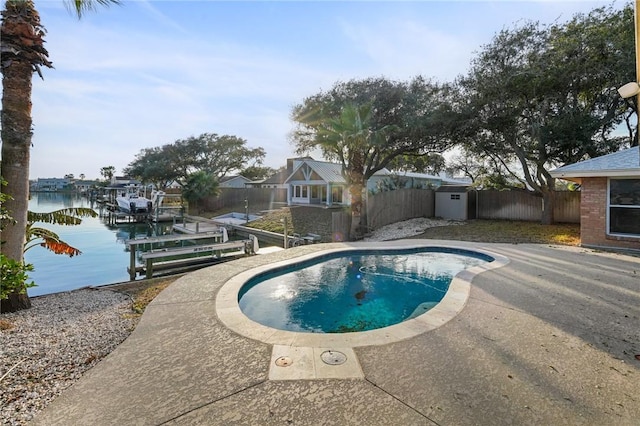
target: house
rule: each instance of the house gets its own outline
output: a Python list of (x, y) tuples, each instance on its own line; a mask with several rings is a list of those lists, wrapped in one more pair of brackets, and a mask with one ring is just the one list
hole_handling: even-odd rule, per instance
[(287, 188), (287, 204), (323, 204), (330, 206), (343, 203), (348, 195), (346, 192), (346, 183), (344, 178), (341, 173), (341, 165), (333, 163), (306, 159), (302, 160), (293, 160), (293, 172), (284, 182)]
[(99, 182), (95, 180), (78, 180), (73, 183), (73, 184), (76, 190), (82, 193), (85, 193), (94, 188), (99, 184)]
[(286, 167), (282, 167), (271, 176), (261, 181), (252, 181), (247, 185), (256, 188), (287, 189), (288, 185), (285, 183), (287, 179), (293, 172), (294, 166), (298, 166), (302, 160), (313, 160), (312, 157), (305, 156), (305, 157), (288, 158)]
[(258, 188), (280, 188), (285, 189), (286, 187), (285, 181), (291, 173), (293, 171), (288, 169), (284, 168), (276, 172), (276, 173), (269, 177), (260, 181), (251, 182), (251, 186)]
[(71, 183), (71, 179), (67, 178), (38, 178), (35, 187), (35, 191), (60, 191), (68, 188)]
[[(292, 163), (293, 167), (290, 175), (284, 182), (288, 192), (287, 199), (289, 205), (300, 204), (349, 205), (350, 199), (346, 182), (342, 174), (342, 168), (340, 164), (314, 160), (307, 157), (302, 159), (293, 159)], [(408, 188), (436, 188), (444, 184), (461, 184), (456, 180), (425, 174), (402, 172), (392, 172), (386, 169), (382, 169), (374, 174), (367, 182), (367, 192), (374, 194), (381, 191)]]
[(589, 247), (634, 249), (640, 250), (640, 155), (639, 146), (561, 167), (550, 172), (553, 177), (576, 182), (581, 185), (581, 245)]
[(444, 176), (402, 171), (390, 171), (386, 169), (382, 169), (369, 179), (367, 187), (370, 193), (375, 193), (389, 190), (400, 189), (435, 189), (443, 185), (464, 185), (469, 183), (463, 180), (451, 178)]
[(245, 188), (246, 184), (250, 182), (250, 179), (240, 175), (236, 175), (232, 176), (225, 176), (219, 179), (219, 184), (220, 188)]

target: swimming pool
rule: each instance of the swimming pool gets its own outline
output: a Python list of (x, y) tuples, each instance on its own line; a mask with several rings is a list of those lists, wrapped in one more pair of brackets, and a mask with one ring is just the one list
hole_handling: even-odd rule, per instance
[[(266, 263), (249, 258), (236, 261), (254, 263), (254, 268), (245, 269), (230, 279), (216, 291), (215, 302), (216, 317), (229, 329), (245, 337), (271, 345), (275, 348), (350, 348), (391, 343), (410, 338), (440, 327), (455, 317), (463, 309), (470, 294), (472, 280), (476, 275), (509, 264), (509, 259), (498, 253), (486, 251), (480, 244), (466, 243), (462, 247), (454, 242), (438, 241), (435, 247), (433, 241), (409, 239), (383, 242), (330, 243), (304, 246), (267, 255), (271, 261)], [(239, 296), (244, 286), (257, 276), (282, 271), (291, 266), (306, 262), (313, 262), (334, 254), (357, 250), (397, 250), (414, 249), (427, 250), (443, 248), (453, 250), (468, 250), (494, 258), (496, 260), (463, 270), (454, 276), (444, 297), (438, 304), (425, 313), (391, 326), (360, 332), (330, 333), (287, 331), (264, 325), (251, 319), (239, 308)]]
[(240, 290), (238, 296), (239, 307), (247, 317), (266, 326), (289, 331), (319, 333), (343, 333), (367, 331), (387, 327), (423, 314), (437, 305), (445, 295), (454, 276), (461, 271), (494, 260), (491, 256), (467, 250), (432, 247), (396, 250), (355, 250), (329, 254), (259, 274), (248, 281)]

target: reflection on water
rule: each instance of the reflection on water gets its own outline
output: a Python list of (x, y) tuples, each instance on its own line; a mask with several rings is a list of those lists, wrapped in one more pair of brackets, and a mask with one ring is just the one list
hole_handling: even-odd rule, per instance
[[(66, 243), (83, 251), (81, 255), (72, 257), (57, 255), (41, 247), (34, 247), (25, 254), (26, 262), (33, 264), (36, 269), (29, 276), (38, 286), (29, 290), (29, 295), (33, 296), (76, 289), (86, 286), (106, 284), (130, 280), (127, 270), (130, 256), (124, 241), (131, 238), (164, 234), (168, 232), (170, 224), (163, 224), (159, 227), (145, 223), (109, 225), (100, 218), (83, 218), (80, 226), (67, 226), (39, 223), (38, 226), (55, 231)], [(35, 212), (50, 212), (64, 208), (77, 207), (92, 208), (99, 212), (99, 206), (93, 201), (75, 194), (49, 193), (33, 193), (28, 208)]]
[(443, 248), (427, 251), (412, 250), (371, 253), (339, 253), (325, 256), (259, 275), (244, 285), (239, 294), (239, 305), (244, 314), (256, 322), (278, 329), (299, 332), (356, 332), (376, 329), (399, 323), (424, 313), (435, 306), (444, 296), (453, 277), (462, 270), (484, 263), (490, 259), (468, 254), (448, 252)]

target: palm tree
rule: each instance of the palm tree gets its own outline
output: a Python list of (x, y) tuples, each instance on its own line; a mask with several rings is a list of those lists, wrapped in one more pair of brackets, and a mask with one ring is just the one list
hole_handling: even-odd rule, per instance
[(200, 211), (200, 204), (201, 200), (209, 196), (214, 196), (219, 194), (220, 192), (219, 184), (216, 178), (212, 175), (203, 171), (197, 171), (188, 177), (187, 182), (183, 188), (182, 193), (183, 197), (188, 201), (190, 206), (193, 204), (198, 207), (198, 214)]
[[(2, 167), (0, 173), (7, 182), (5, 193), (9, 196), (5, 206), (14, 221), (3, 230), (0, 252), (10, 259), (22, 263), (28, 221), (27, 217), (28, 205), (30, 152), (32, 136), (31, 101), (32, 87), (32, 76), (35, 71), (42, 78), (41, 67), (52, 67), (43, 39), (46, 29), (41, 25), (39, 15), (32, 0), (7, 0), (2, 14), (2, 23), (0, 29), (0, 66), (3, 84), (1, 130), (2, 147), (1, 151)], [(74, 0), (71, 4), (80, 18), (85, 11), (94, 9), (96, 4), (118, 3), (120, 0), (96, 0), (90, 1)], [(21, 308), (28, 308), (30, 303), (26, 292), (18, 298)]]
[[(80, 250), (63, 241), (54, 231), (33, 225), (39, 222), (62, 225), (80, 225), (83, 217), (97, 217), (97, 213), (93, 209), (80, 207), (78, 208), (66, 208), (46, 213), (39, 213), (28, 211), (28, 221), (26, 231), (26, 242), (23, 253), (34, 247), (40, 246), (56, 254), (66, 255), (70, 257), (81, 254)], [(27, 288), (35, 286), (33, 282), (27, 283), (28, 276), (27, 272), (33, 270), (33, 265), (6, 259), (5, 255), (1, 254), (3, 263), (3, 287), (0, 292), (0, 312), (12, 312), (30, 307), (30, 301), (27, 294)]]
[[(367, 172), (371, 172), (367, 163), (375, 147), (384, 143), (393, 126), (387, 126), (374, 130), (372, 124), (373, 109), (370, 104), (363, 105), (348, 105), (343, 107), (338, 117), (320, 117), (320, 124), (317, 131), (316, 139), (324, 154), (339, 159), (342, 165), (342, 172), (349, 189), (351, 201), (351, 212), (352, 218), (350, 234), (350, 240), (361, 238), (367, 227), (365, 198), (363, 194), (366, 189), (367, 181)], [(318, 118), (311, 118), (311, 120), (318, 120)]]

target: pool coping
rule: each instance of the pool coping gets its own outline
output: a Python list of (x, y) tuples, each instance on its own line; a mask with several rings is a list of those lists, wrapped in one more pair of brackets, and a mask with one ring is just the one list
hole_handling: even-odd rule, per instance
[[(255, 267), (240, 273), (227, 281), (219, 290), (214, 301), (218, 319), (228, 328), (244, 337), (280, 347), (319, 348), (342, 348), (347, 350), (356, 347), (388, 344), (412, 338), (435, 329), (445, 324), (462, 311), (469, 297), (471, 281), (480, 273), (507, 265), (510, 261), (507, 257), (487, 250), (475, 248), (471, 249), (455, 245), (443, 244), (430, 244), (414, 240), (398, 240), (383, 242), (361, 242), (344, 244), (342, 247), (330, 248), (290, 259)], [(472, 251), (493, 257), (494, 261), (463, 270), (454, 276), (447, 292), (441, 302), (427, 312), (416, 317), (384, 328), (360, 332), (340, 333), (313, 333), (286, 331), (265, 326), (250, 319), (241, 310), (238, 303), (238, 295), (242, 286), (255, 275), (286, 266), (314, 259), (328, 254), (344, 252), (360, 249), (368, 250), (379, 249), (419, 249), (422, 248), (435, 248), (458, 249), (462, 251)]]

